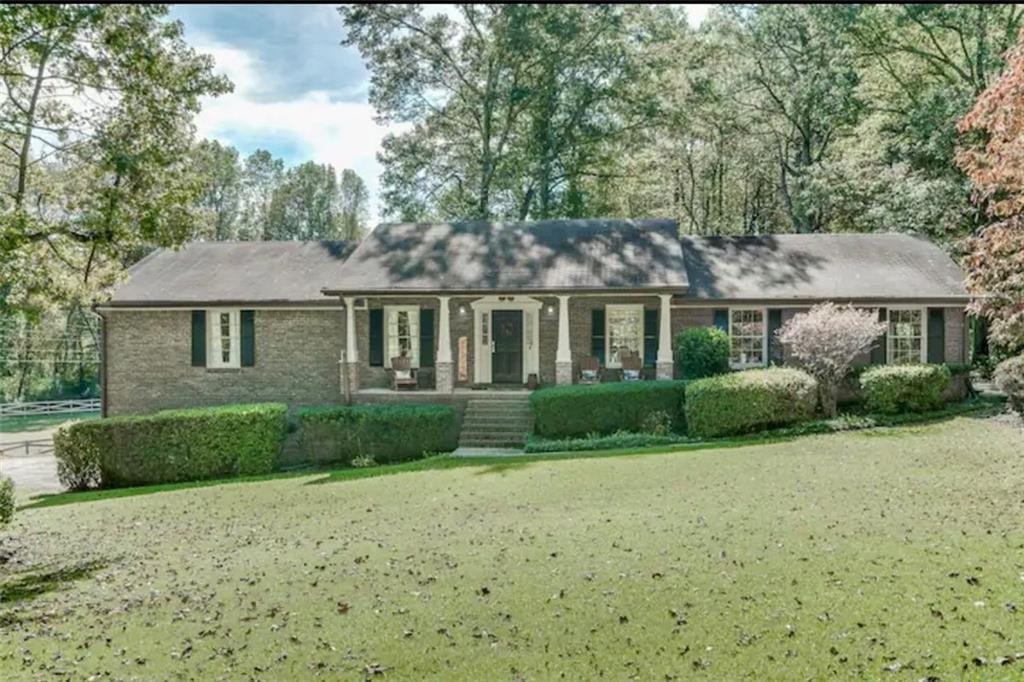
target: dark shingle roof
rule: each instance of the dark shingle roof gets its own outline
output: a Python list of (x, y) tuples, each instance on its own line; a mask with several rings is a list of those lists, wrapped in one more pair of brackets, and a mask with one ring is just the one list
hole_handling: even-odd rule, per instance
[(138, 306), (180, 303), (274, 303), (327, 305), (333, 303), (320, 292), (322, 287), (335, 278), (345, 258), (353, 248), (348, 242), (315, 241), (311, 242), (280, 241), (276, 242), (199, 242), (190, 244), (180, 250), (157, 250), (132, 267), (128, 279), (114, 289), (111, 302), (115, 306)]
[(508, 224), (481, 222), (381, 225), (354, 250), (345, 242), (229, 242), (193, 243), (180, 250), (158, 250), (132, 267), (128, 279), (114, 290), (111, 306), (139, 306), (260, 303), (265, 304), (332, 305), (336, 300), (324, 295), (324, 290), (354, 294), (426, 292), (661, 290), (697, 300), (796, 301), (822, 300), (967, 300), (960, 269), (941, 249), (924, 238), (899, 234), (837, 234), (712, 237), (677, 237), (677, 223), (669, 220), (555, 220)]
[(903, 234), (781, 234), (755, 237), (681, 237), (689, 280), (689, 297), (700, 299), (933, 299), (967, 299), (962, 272), (947, 254), (926, 238)]
[(354, 293), (389, 291), (588, 290), (686, 289), (687, 280), (676, 222), (671, 220), (549, 220), (520, 223), (465, 222), (453, 223), (407, 223), (382, 225), (373, 230), (352, 254), (336, 277), (325, 283), (326, 290)]

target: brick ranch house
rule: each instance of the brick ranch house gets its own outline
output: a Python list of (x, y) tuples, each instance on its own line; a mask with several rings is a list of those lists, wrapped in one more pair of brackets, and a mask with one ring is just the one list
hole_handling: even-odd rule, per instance
[[(173, 407), (264, 401), (304, 405), (392, 400), (457, 403), (476, 389), (578, 383), (583, 364), (600, 364), (602, 381), (620, 380), (624, 356), (641, 357), (645, 380), (674, 376), (673, 338), (681, 329), (715, 325), (730, 333), (734, 368), (757, 367), (785, 360), (772, 332), (815, 302), (830, 301), (877, 309), (890, 328), (865, 363), (966, 362), (965, 292), (959, 268), (941, 249), (923, 238), (901, 234), (833, 234), (680, 238), (675, 220), (552, 220), (511, 224), (481, 222), (380, 225), (356, 246), (334, 242), (193, 243), (180, 250), (158, 250), (131, 268), (129, 276), (97, 310), (103, 317), (104, 415), (140, 414)], [(391, 360), (408, 357), (415, 389), (396, 394), (392, 384)]]

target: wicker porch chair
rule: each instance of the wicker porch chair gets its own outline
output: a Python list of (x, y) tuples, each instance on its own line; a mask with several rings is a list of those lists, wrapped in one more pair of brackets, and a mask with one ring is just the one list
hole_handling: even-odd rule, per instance
[(597, 384), (601, 382), (601, 366), (600, 361), (597, 357), (591, 356), (580, 359), (580, 369), (579, 384)]
[(622, 370), (622, 377), (624, 381), (633, 381), (642, 380), (643, 362), (639, 355), (627, 352), (619, 353)]
[(391, 359), (391, 366), (389, 373), (391, 377), (392, 389), (398, 391), (404, 389), (414, 389), (418, 386), (417, 370), (411, 367), (411, 359), (405, 356), (397, 357)]

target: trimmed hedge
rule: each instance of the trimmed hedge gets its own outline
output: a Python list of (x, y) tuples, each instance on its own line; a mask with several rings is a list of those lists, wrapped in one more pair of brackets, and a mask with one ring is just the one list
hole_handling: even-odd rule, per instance
[(535, 433), (546, 438), (562, 438), (595, 434), (610, 434), (620, 431), (641, 432), (648, 415), (657, 411), (669, 414), (672, 431), (684, 432), (685, 424), (682, 410), (685, 386), (684, 382), (661, 380), (563, 386), (547, 388), (536, 391), (529, 397), (535, 423)]
[(428, 453), (453, 451), (457, 446), (458, 432), (456, 413), (452, 407), (443, 405), (357, 405), (308, 408), (299, 410), (297, 416), (300, 426), (300, 447), (306, 461), (313, 463), (344, 463), (351, 466), (353, 459), (370, 456), (378, 463), (393, 463), (417, 459)]
[(725, 374), (730, 371), (729, 360), (731, 349), (730, 338), (726, 332), (716, 327), (694, 327), (680, 332), (675, 339), (675, 355), (681, 378), (689, 380)]
[(860, 375), (860, 383), (866, 407), (869, 411), (885, 414), (894, 414), (902, 412), (922, 412), (940, 409), (944, 403), (943, 394), (951, 378), (950, 370), (945, 365), (919, 364), (891, 365), (873, 367)]
[(811, 376), (800, 370), (789, 368), (768, 368), (751, 370), (693, 381), (688, 384), (685, 411), (689, 434), (694, 437), (707, 438), (740, 434), (811, 419), (817, 402), (816, 383)]
[(54, 436), (55, 454), (58, 461), (58, 475), (62, 484), (71, 489), (141, 485), (267, 473), (273, 471), (285, 438), (287, 426), (287, 407), (279, 402), (164, 411), (144, 416), (116, 417), (75, 423), (60, 429)]

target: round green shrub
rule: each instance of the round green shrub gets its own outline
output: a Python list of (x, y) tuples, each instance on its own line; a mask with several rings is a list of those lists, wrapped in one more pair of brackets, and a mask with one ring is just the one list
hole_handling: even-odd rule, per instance
[(923, 412), (940, 409), (944, 404), (943, 393), (950, 381), (951, 375), (949, 369), (943, 365), (925, 364), (873, 366), (859, 377), (866, 408), (870, 411), (885, 414), (894, 414), (906, 412)]
[(0, 528), (4, 527), (12, 521), (15, 509), (14, 498), (14, 488), (13, 481), (8, 477), (0, 477)]
[(675, 338), (675, 355), (680, 374), (683, 379), (695, 379), (725, 374), (730, 371), (729, 360), (731, 349), (730, 339), (726, 332), (716, 327), (697, 327), (681, 331)]
[(1019, 415), (1024, 416), (1024, 354), (1005, 360), (997, 366), (993, 376), (996, 386), (1007, 395), (1011, 406)]
[(708, 438), (746, 433), (812, 419), (817, 401), (817, 384), (811, 376), (801, 370), (790, 368), (768, 368), (751, 370), (696, 380), (687, 385), (685, 411), (689, 435), (701, 438)]

